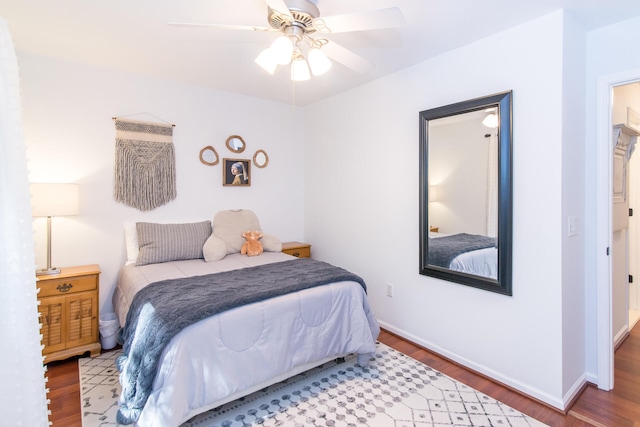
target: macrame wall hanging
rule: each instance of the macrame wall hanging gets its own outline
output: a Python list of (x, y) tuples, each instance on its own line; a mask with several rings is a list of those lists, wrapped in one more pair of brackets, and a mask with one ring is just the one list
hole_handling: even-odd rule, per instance
[(176, 180), (174, 147), (172, 141), (173, 125), (154, 122), (139, 121), (119, 118), (114, 118), (116, 131), (116, 145), (114, 183), (114, 197), (116, 201), (143, 211), (152, 210), (167, 203), (176, 198)]

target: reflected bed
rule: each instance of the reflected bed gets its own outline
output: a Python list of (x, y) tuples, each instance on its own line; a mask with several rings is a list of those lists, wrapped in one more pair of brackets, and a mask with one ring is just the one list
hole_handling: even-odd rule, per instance
[(473, 275), (485, 277), (493, 279), (497, 279), (497, 264), (498, 256), (495, 238), (484, 236), (474, 235), (463, 233), (450, 235), (441, 233), (429, 232), (429, 264), (448, 269)]

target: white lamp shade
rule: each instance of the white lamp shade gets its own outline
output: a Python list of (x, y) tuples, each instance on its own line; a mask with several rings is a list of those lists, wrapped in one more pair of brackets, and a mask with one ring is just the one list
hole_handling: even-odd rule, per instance
[(296, 81), (305, 81), (310, 79), (310, 72), (309, 67), (306, 61), (302, 58), (297, 58), (292, 62), (291, 69), (291, 80)]
[(494, 113), (490, 113), (482, 120), (482, 124), (487, 127), (490, 128), (494, 128), (498, 127), (498, 118), (496, 114)]
[(35, 183), (30, 185), (32, 210), (32, 216), (36, 217), (51, 216), (62, 216), (77, 215), (79, 211), (79, 186), (76, 184), (62, 184), (40, 183)]
[(270, 49), (264, 49), (254, 61), (259, 65), (266, 71), (270, 74), (273, 74), (278, 65), (278, 64), (273, 54)]
[(325, 73), (331, 68), (332, 64), (331, 62), (324, 52), (317, 48), (312, 48), (309, 52), (308, 57), (309, 65), (313, 74), (316, 76), (319, 76)]
[(274, 41), (269, 48), (274, 59), (277, 63), (281, 65), (285, 65), (291, 62), (292, 55), (293, 51), (293, 46), (292, 42), (289, 37), (283, 35), (274, 40)]

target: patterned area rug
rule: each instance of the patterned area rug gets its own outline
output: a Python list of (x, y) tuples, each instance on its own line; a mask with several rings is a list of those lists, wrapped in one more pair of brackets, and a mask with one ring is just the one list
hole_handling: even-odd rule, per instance
[[(354, 357), (347, 357), (343, 363), (330, 362), (243, 398), (197, 416), (184, 423), (183, 427), (312, 426), (354, 427), (359, 426), (379, 427), (478, 426), (543, 426), (546, 425), (517, 411), (379, 342), (376, 355), (366, 369), (358, 365)], [(80, 372), (83, 427), (116, 426), (115, 417), (120, 389), (115, 359), (121, 352), (113, 351), (94, 358), (80, 358)]]

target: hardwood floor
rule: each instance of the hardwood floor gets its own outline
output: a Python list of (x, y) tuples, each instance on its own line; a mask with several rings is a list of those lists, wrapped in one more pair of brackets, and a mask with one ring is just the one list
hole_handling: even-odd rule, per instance
[[(633, 328), (629, 337), (620, 345), (615, 354), (615, 388), (608, 393), (588, 385), (566, 415), (546, 405), (524, 396), (485, 377), (469, 370), (386, 331), (382, 331), (379, 341), (420, 361), (443, 373), (511, 406), (516, 409), (553, 427), (581, 427), (585, 426), (604, 427), (640, 427), (640, 326)], [(54, 427), (81, 427), (81, 407), (77, 357), (63, 361), (50, 363), (48, 367), (48, 381), (51, 416), (50, 417)]]

